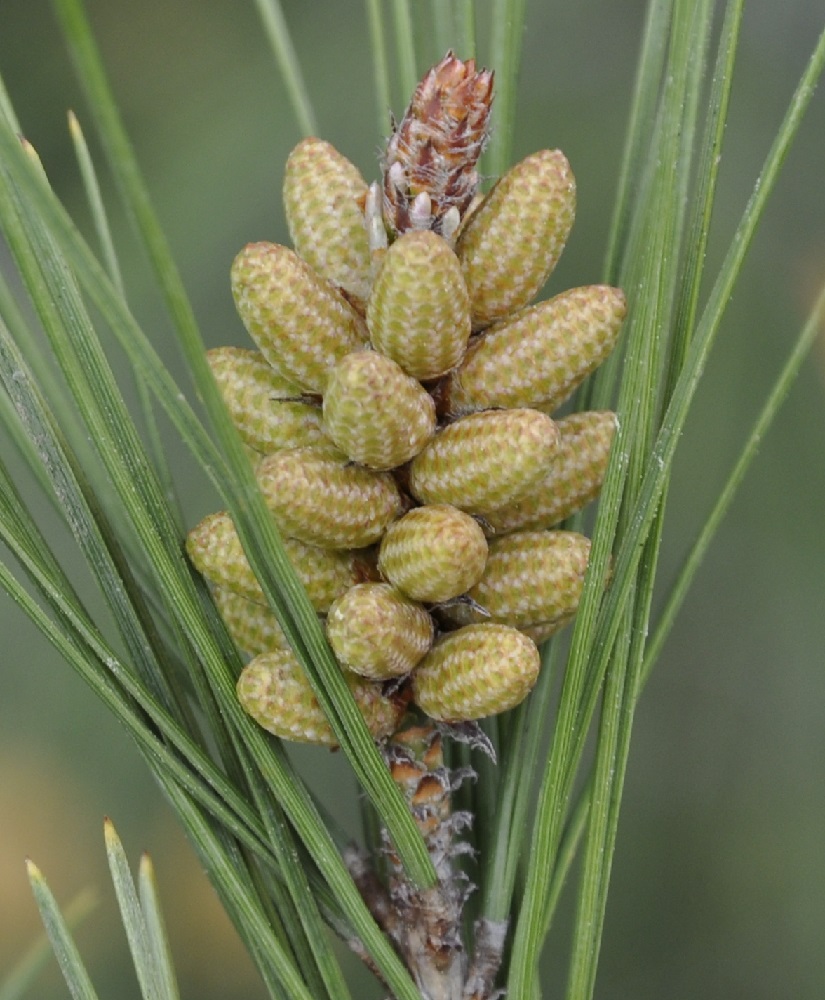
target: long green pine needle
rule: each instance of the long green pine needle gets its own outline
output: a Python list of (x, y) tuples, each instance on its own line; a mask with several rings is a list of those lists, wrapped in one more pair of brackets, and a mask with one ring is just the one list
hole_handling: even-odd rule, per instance
[(27, 872), (30, 884), (56, 958), (68, 987), (74, 1000), (97, 1000), (97, 995), (77, 949), (66, 921), (61, 914), (55, 899), (38, 867), (32, 861), (27, 861)]

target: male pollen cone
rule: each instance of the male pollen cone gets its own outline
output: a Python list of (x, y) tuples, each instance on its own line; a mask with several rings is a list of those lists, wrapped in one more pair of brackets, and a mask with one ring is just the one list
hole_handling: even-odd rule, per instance
[[(383, 181), (384, 193), (383, 208), (386, 225), (398, 235), (412, 228), (429, 228), (442, 235), (442, 224), (448, 211), (454, 207), (461, 218), (477, 191), (479, 180), (475, 167), (487, 141), (489, 116), (492, 102), (493, 72), (486, 70), (476, 71), (475, 60), (461, 61), (450, 50), (442, 60), (427, 73), (418, 85), (403, 118), (389, 140), (385, 157)], [(420, 205), (412, 206), (421, 193), (429, 197), (430, 211), (425, 219), (419, 217)]]

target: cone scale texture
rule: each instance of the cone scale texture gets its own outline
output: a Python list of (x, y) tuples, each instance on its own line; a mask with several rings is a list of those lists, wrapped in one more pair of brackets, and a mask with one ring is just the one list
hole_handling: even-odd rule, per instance
[(469, 605), (457, 605), (448, 609), (449, 618), (460, 623), (493, 621), (519, 628), (554, 624), (570, 618), (577, 610), (590, 552), (590, 540), (578, 533), (561, 531), (516, 532), (490, 542), (486, 569), (479, 582), (467, 594), (490, 615), (486, 617)]
[(385, 471), (400, 466), (416, 455), (436, 431), (435, 402), (418, 382), (407, 375), (394, 361), (374, 351), (361, 351), (344, 357), (331, 372), (323, 402), (324, 427), (332, 440), (351, 460), (372, 469)]
[(574, 219), (576, 196), (575, 180), (566, 157), (559, 151), (544, 150), (526, 157), (503, 176), (468, 220), (460, 235), (456, 248), (472, 303), (472, 322), (475, 329), (484, 327), (526, 306), (540, 290), (555, 266), (564, 247)]
[(260, 352), (238, 348), (224, 347), (207, 352), (207, 359), (233, 421), (245, 443), (256, 452), (266, 454), (282, 448), (330, 446), (323, 427), (320, 406), (296, 400), (303, 393), (299, 387), (276, 373)]
[[(188, 535), (186, 545), (190, 559), (201, 574), (213, 584), (231, 591), (255, 603), (266, 605), (267, 601), (247, 559), (230, 514), (219, 512), (206, 516)], [(290, 561), (305, 588), (316, 611), (326, 613), (333, 601), (352, 586), (369, 578), (373, 572), (369, 558), (364, 553), (347, 551), (333, 551), (286, 537), (282, 542)]]
[(427, 603), (438, 603), (450, 600), (464, 593), (480, 579), (486, 562), (488, 547), (483, 531), (475, 519), (455, 507), (444, 504), (433, 504), (413, 509), (388, 528), (381, 542), (377, 566), (383, 576), (411, 598)]
[(365, 583), (352, 588), (332, 605), (326, 623), (327, 636), (334, 652), (342, 666), (362, 676), (377, 680), (403, 676), (411, 671), (428, 651), (434, 638), (434, 622), (426, 610), (386, 583)]
[(537, 649), (533, 641), (515, 629), (499, 624), (469, 625), (441, 638), (413, 674), (413, 696), (416, 703), (429, 717), (442, 721), (466, 721), (485, 717), (505, 711), (519, 704), (533, 687), (538, 676), (540, 662)]
[(222, 587), (213, 587), (212, 594), (217, 608), (235, 645), (244, 652), (252, 656), (267, 652), (289, 649), (289, 643), (274, 613), (267, 607), (249, 600), (232, 591)]
[(233, 294), (237, 310), (250, 335), (271, 366), (279, 373), (308, 393), (323, 393), (331, 369), (340, 358), (362, 346), (367, 338), (363, 320), (341, 294), (292, 251), (276, 244), (254, 243), (243, 249), (234, 261), (231, 274)]
[[(275, 735), (287, 740), (333, 747), (337, 746), (336, 738), (299, 663), (289, 649), (274, 651), (257, 656), (244, 668), (237, 682), (238, 698), (244, 710), (264, 728)], [(386, 737), (394, 731), (404, 707), (399, 702), (385, 696), (380, 685), (346, 673), (347, 683), (371, 733), (376, 739)]]
[(609, 411), (589, 411), (573, 414), (559, 420), (557, 424), (560, 434), (560, 445), (544, 477), (537, 486), (512, 505), (485, 514), (485, 531), (492, 535), (502, 535), (515, 531), (548, 529), (576, 513), (597, 497), (601, 489), (617, 424), (616, 415)]
[[(451, 723), (483, 718), (516, 706), (534, 685), (540, 667), (536, 644), (562, 627), (576, 614), (589, 554), (586, 537), (550, 529), (593, 500), (601, 488), (617, 423), (611, 413), (578, 413), (554, 421), (552, 414), (613, 350), (627, 308), (621, 290), (600, 285), (577, 287), (531, 307), (564, 248), (575, 215), (576, 185), (570, 165), (559, 150), (542, 150), (524, 158), (481, 195), (477, 162), (488, 139), (493, 74), (449, 53), (422, 78), (386, 147), (380, 181), (368, 184), (354, 164), (323, 139), (305, 138), (291, 152), (284, 173), (283, 198), (293, 249), (267, 242), (249, 243), (231, 265), (231, 287), (238, 313), (257, 350), (229, 346), (210, 351), (207, 358), (291, 562), (324, 624), (331, 647), (375, 739), (393, 736), (410, 698), (431, 718)], [(249, 715), (278, 737), (332, 747), (336, 739), (248, 563), (231, 517), (220, 512), (205, 518), (186, 537), (187, 553), (211, 587), (216, 605), (237, 648), (253, 657), (238, 680), (238, 696)], [(433, 970), (441, 968), (441, 950), (434, 948)], [(446, 961), (456, 958), (445, 937)]]
[(567, 291), (540, 305), (526, 309), (495, 325), (474, 341), (459, 367), (450, 377), (445, 391), (447, 413), (456, 414), (497, 407), (538, 407), (550, 414), (561, 405), (573, 391), (612, 351), (626, 311), (625, 297), (621, 291), (607, 286), (588, 286)]
[(306, 138), (295, 147), (288, 158), (284, 177), (283, 198), (291, 240), (297, 253), (318, 275), (344, 290), (351, 297), (362, 302), (368, 297), (371, 283), (371, 259), (363, 207), (367, 192), (367, 185), (357, 168), (329, 143), (316, 138)]
[(469, 297), (458, 259), (445, 241), (434, 233), (413, 231), (402, 236), (388, 250), (368, 303), (367, 318), (371, 342), (375, 349), (392, 358), (410, 375), (425, 382), (441, 376), (460, 362), (471, 333)]
[(402, 500), (394, 480), (386, 473), (375, 472), (307, 449), (280, 451), (264, 459), (257, 471), (257, 479), (271, 513), (283, 534), (309, 544), (332, 549), (354, 549), (368, 546), (379, 540), (389, 524), (402, 513)]
[(468, 415), (443, 428), (411, 463), (409, 481), (411, 493), (423, 503), (446, 503), (473, 514), (483, 514), (517, 500), (540, 481), (558, 446), (559, 434), (555, 423), (544, 414), (528, 409), (513, 409), (482, 412)]

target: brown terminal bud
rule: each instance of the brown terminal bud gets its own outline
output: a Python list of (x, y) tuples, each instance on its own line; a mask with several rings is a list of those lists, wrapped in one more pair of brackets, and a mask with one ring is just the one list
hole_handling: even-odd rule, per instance
[(411, 229), (430, 229), (449, 239), (455, 232), (478, 187), (478, 176), (475, 167), (487, 141), (489, 116), (492, 99), (493, 73), (486, 70), (476, 71), (475, 60), (462, 61), (450, 51), (436, 66), (430, 69), (418, 85), (403, 117), (389, 140), (384, 161), (384, 217), (387, 227), (397, 236)]

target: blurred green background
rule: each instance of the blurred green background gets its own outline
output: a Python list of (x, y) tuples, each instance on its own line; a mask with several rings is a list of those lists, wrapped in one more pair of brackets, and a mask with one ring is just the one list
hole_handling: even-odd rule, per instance
[[(825, 351), (821, 342), (785, 406), (718, 537), (640, 706), (619, 834), (597, 992), (599, 998), (819, 998), (825, 994)], [(183, 995), (207, 1000), (266, 995), (130, 741), (3, 594), (0, 611), (0, 977), (40, 928), (24, 875), (23, 857), (33, 857), (62, 901), (91, 885), (102, 903), (77, 936), (102, 998), (137, 997), (105, 867), (101, 820), (111, 815), (132, 857), (147, 849), (156, 863)], [(284, 160), (299, 135), (251, 3), (234, 0), (88, 0), (90, 11), (131, 136), (210, 346), (247, 343), (229, 295), (228, 267), (239, 247), (250, 240), (288, 241), (279, 196)], [(825, 93), (819, 91), (787, 165), (727, 318), (682, 444), (670, 497), (660, 576), (664, 592), (738, 453), (753, 418), (825, 275)], [(550, 146), (566, 151), (579, 181), (579, 220), (549, 290), (599, 281), (644, 10), (643, 0), (583, 0), (577, 3), (529, 3), (515, 155)], [(824, 16), (811, 0), (753, 0), (748, 4), (723, 163), (710, 267), (719, 261)], [(364, 5), (353, 0), (285, 1), (323, 134), (373, 178), (382, 137), (377, 133)], [(48, 4), (42, 0), (1, 0), (0, 65), (23, 124), (57, 189), (88, 228), (65, 122), (67, 107), (86, 117)], [(123, 219), (114, 212), (135, 310), (188, 393), (186, 376)], [(339, 757), (312, 750), (302, 753), (332, 806), (351, 818), (354, 795)], [(170, 432), (168, 447), (181, 471), (191, 523), (218, 505)], [(545, 973), (550, 997), (565, 979), (565, 912), (558, 919)], [(43, 1000), (67, 995), (54, 969), (34, 991)], [(382, 995), (366, 984), (362, 996)]]

